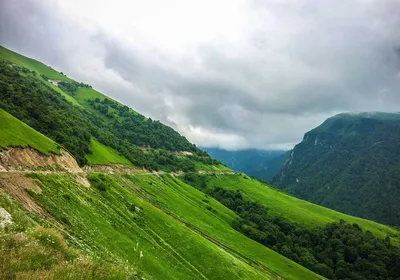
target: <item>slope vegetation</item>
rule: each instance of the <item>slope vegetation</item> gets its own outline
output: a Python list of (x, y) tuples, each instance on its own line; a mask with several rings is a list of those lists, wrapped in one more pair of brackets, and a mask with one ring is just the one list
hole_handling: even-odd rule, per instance
[(245, 175), (220, 175), (216, 176), (208, 175), (202, 175), (205, 179), (204, 185), (210, 188), (220, 187), (229, 190), (240, 190), (253, 200), (258, 202), (268, 208), (271, 213), (276, 216), (280, 216), (285, 218), (292, 222), (303, 224), (310, 228), (321, 226), (341, 220), (341, 219), (350, 224), (355, 223), (359, 225), (365, 230), (369, 230), (375, 235), (383, 239), (388, 235), (391, 236), (393, 241), (400, 245), (400, 235), (397, 230), (389, 226), (384, 225), (368, 220), (348, 215), (323, 207), (308, 202), (294, 197), (277, 189), (260, 182)]
[(105, 258), (112, 258), (121, 262), (126, 261), (128, 265), (137, 265), (143, 275), (147, 279), (277, 279), (281, 276), (287, 279), (321, 279), (317, 275), (233, 230), (229, 224), (236, 216), (221, 204), (189, 186), (167, 175), (160, 177), (153, 175), (108, 175), (100, 173), (89, 173), (88, 178), (91, 183), (91, 189), (75, 184), (75, 177), (68, 175), (48, 175), (38, 174), (30, 176), (41, 182), (41, 194), (33, 194), (34, 199), (56, 219), (64, 225), (66, 231), (78, 240), (78, 248), (87, 250)]
[[(218, 161), (211, 159), (208, 154), (199, 149), (170, 127), (164, 125), (158, 121), (154, 121), (135, 112), (131, 109), (111, 99), (92, 89), (89, 85), (71, 80), (66, 78), (61, 80), (50, 80), (49, 75), (53, 78), (59, 78), (55, 71), (44, 65), (2, 48), (0, 54), (0, 107), (65, 147), (77, 160), (81, 166), (87, 164), (87, 155), (90, 155), (90, 147), (92, 138), (115, 151), (136, 166), (152, 170), (177, 171), (195, 170), (199, 164), (218, 165)], [(187, 152), (190, 156), (178, 156), (179, 152)], [(48, 83), (53, 81), (57, 86)]]
[(60, 150), (58, 146), (55, 142), (43, 135), (33, 129), (8, 113), (0, 108), (0, 148), (5, 149), (9, 147), (30, 147), (48, 156), (51, 153), (59, 154)]
[[(5, 232), (0, 227), (0, 249), (3, 253), (12, 252), (10, 260), (4, 261), (6, 275), (12, 278), (19, 275), (29, 278), (42, 277), (56, 277), (65, 273), (73, 273), (69, 270), (82, 271), (82, 279), (126, 279), (134, 276), (138, 279), (280, 279), (321, 279), (321, 277), (237, 232), (230, 225), (237, 215), (216, 201), (170, 175), (136, 175), (124, 173), (108, 174), (92, 172), (87, 174), (86, 184), (82, 184), (84, 173), (52, 172), (37, 172), (24, 173), (18, 172), (0, 172), (0, 221), (6, 218)], [(41, 246), (31, 246), (37, 240), (45, 243)], [(101, 262), (105, 262), (108, 266), (102, 267)], [(13, 265), (7, 265), (10, 261)]]
[(132, 164), (129, 160), (124, 157), (120, 155), (113, 149), (104, 145), (92, 137), (91, 142), (91, 143), (89, 147), (91, 152), (90, 154), (86, 155), (86, 159), (87, 159), (89, 164), (92, 165), (99, 165), (118, 164), (122, 164), (126, 166), (132, 166)]
[[(11, 259), (15, 264), (3, 271), (10, 277), (21, 275), (28, 277), (56, 277), (71, 270), (81, 271), (83, 277), (105, 279), (109, 278), (124, 279), (132, 275), (139, 278), (152, 279), (266, 279), (322, 279), (319, 276), (235, 231), (231, 226), (236, 214), (199, 191), (171, 176), (88, 173), (87, 178), (91, 185), (82, 184), (82, 173), (38, 171), (29, 174), (6, 172), (0, 174), (0, 209), (9, 215), (6, 235), (0, 230), (0, 250), (6, 251), (8, 246), (16, 259)], [(41, 247), (29, 246), (38, 238), (46, 243)], [(100, 267), (99, 259), (112, 264), (107, 266), (107, 273)], [(33, 232), (22, 240), (17, 240), (23, 231)], [(119, 158), (113, 151), (109, 150), (100, 154), (110, 153), (110, 157)], [(40, 134), (19, 121), (14, 120), (39, 135)], [(39, 262), (34, 258), (40, 254), (44, 259)], [(108, 148), (101, 145), (93, 150)], [(83, 258), (87, 258), (86, 264), (79, 261)], [(45, 263), (47, 258), (52, 263)], [(10, 201), (8, 194), (14, 199)], [(25, 264), (19, 257), (24, 258)], [(40, 226), (47, 226), (43, 230)]]
[(41, 74), (46, 76), (54, 80), (64, 80), (69, 81), (67, 80), (71, 80), (63, 74), (46, 65), (38, 61), (24, 56), (0, 46), (0, 57), (7, 60), (11, 62), (19, 65), (31, 71), (33, 71), (37, 74)]
[(320, 126), (306, 133), (302, 142), (295, 146), (279, 174), (275, 178), (273, 183), (288, 192), (298, 197), (339, 211), (391, 225), (400, 225), (400, 167), (400, 114), (378, 113), (361, 113), (357, 114), (341, 114), (328, 119)]
[[(297, 199), (292, 198), (251, 179), (245, 175), (218, 175), (208, 176), (188, 173), (182, 179), (211, 196), (236, 213), (238, 217), (232, 223), (233, 228), (254, 240), (293, 260), (309, 269), (330, 279), (396, 279), (400, 274), (399, 266), (400, 262), (399, 233), (394, 229), (368, 221), (338, 213)], [(316, 222), (310, 225), (310, 221)]]

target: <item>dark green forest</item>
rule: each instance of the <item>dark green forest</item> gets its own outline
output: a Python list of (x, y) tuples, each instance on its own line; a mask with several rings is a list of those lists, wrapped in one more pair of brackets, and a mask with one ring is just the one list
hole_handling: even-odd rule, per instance
[[(37, 130), (59, 143), (73, 155), (81, 166), (87, 163), (85, 155), (90, 153), (90, 138), (94, 137), (104, 144), (113, 148), (137, 166), (153, 170), (178, 171), (176, 170), (191, 171), (195, 170), (195, 162), (200, 162), (208, 164), (218, 164), (219, 162), (210, 158), (207, 153), (199, 149), (189, 142), (182, 136), (171, 128), (151, 119), (146, 119), (142, 115), (130, 113), (127, 106), (118, 106), (119, 113), (124, 117), (122, 121), (116, 119), (111, 122), (106, 121), (87, 110), (74, 106), (66, 100), (64, 96), (45, 85), (41, 77), (34, 72), (11, 63), (0, 59), (0, 107)], [(60, 87), (66, 90), (68, 94), (73, 94), (78, 86), (88, 87), (88, 85), (78, 83), (71, 85), (67, 83)], [(176, 155), (175, 151), (191, 151), (194, 155), (185, 157)], [(110, 100), (108, 106), (116, 106)], [(150, 149), (141, 149), (144, 144)]]
[(210, 195), (236, 213), (240, 217), (233, 222), (232, 227), (238, 231), (315, 272), (330, 279), (344, 279), (361, 280), (365, 279), (378, 280), (400, 279), (400, 249), (392, 245), (389, 236), (384, 240), (377, 238), (369, 231), (364, 231), (356, 224), (346, 224), (343, 220), (329, 224), (322, 228), (315, 228), (311, 229), (299, 224), (293, 223), (281, 217), (270, 215), (268, 209), (262, 205), (247, 198), (239, 191), (226, 190), (218, 187), (212, 188), (206, 188), (206, 181), (204, 176), (188, 172), (184, 177), (184, 181)]
[(320, 126), (306, 133), (303, 140), (290, 152), (282, 169), (275, 177), (272, 183), (289, 193), (301, 198), (327, 207), (335, 210), (382, 223), (396, 226), (400, 225), (400, 113), (361, 113), (359, 114), (341, 114), (328, 119)]

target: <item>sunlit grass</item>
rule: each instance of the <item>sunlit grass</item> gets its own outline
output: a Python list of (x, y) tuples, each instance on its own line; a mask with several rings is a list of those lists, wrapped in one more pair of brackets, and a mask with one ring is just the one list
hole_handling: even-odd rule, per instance
[(9, 147), (30, 147), (35, 149), (46, 155), (52, 152), (53, 153), (59, 154), (60, 152), (59, 148), (55, 142), (43, 135), (38, 132), (16, 118), (9, 114), (0, 108), (0, 148), (5, 149)]

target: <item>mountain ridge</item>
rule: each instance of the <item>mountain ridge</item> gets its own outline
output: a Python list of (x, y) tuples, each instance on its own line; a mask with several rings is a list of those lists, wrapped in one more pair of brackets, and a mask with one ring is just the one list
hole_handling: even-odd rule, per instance
[(399, 196), (399, 190), (400, 182), (396, 170), (400, 168), (399, 155), (400, 142), (398, 140), (400, 136), (400, 113), (370, 113), (364, 112), (356, 114), (340, 114), (328, 119), (319, 126), (305, 133), (302, 142), (295, 146), (289, 155), (279, 174), (274, 177), (273, 183), (286, 191), (299, 197), (343, 212), (393, 225), (400, 224), (400, 216), (396, 215)]

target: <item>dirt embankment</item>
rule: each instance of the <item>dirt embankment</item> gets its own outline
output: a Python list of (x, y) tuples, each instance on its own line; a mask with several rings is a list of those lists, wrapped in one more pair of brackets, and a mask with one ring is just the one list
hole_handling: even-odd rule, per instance
[(38, 213), (42, 215), (46, 215), (46, 213), (36, 202), (28, 192), (41, 193), (41, 189), (40, 188), (33, 179), (25, 177), (23, 173), (12, 173), (9, 172), (5, 173), (0, 173), (0, 190), (10, 195), (16, 200), (20, 202), (27, 210)]
[(7, 171), (38, 171), (42, 170), (47, 171), (64, 171), (73, 173), (82, 172), (82, 169), (78, 165), (76, 161), (69, 153), (65, 151), (61, 151), (61, 155), (51, 154), (47, 157), (34, 149), (30, 148), (9, 148), (9, 149), (0, 151), (0, 171), (4, 172)]

